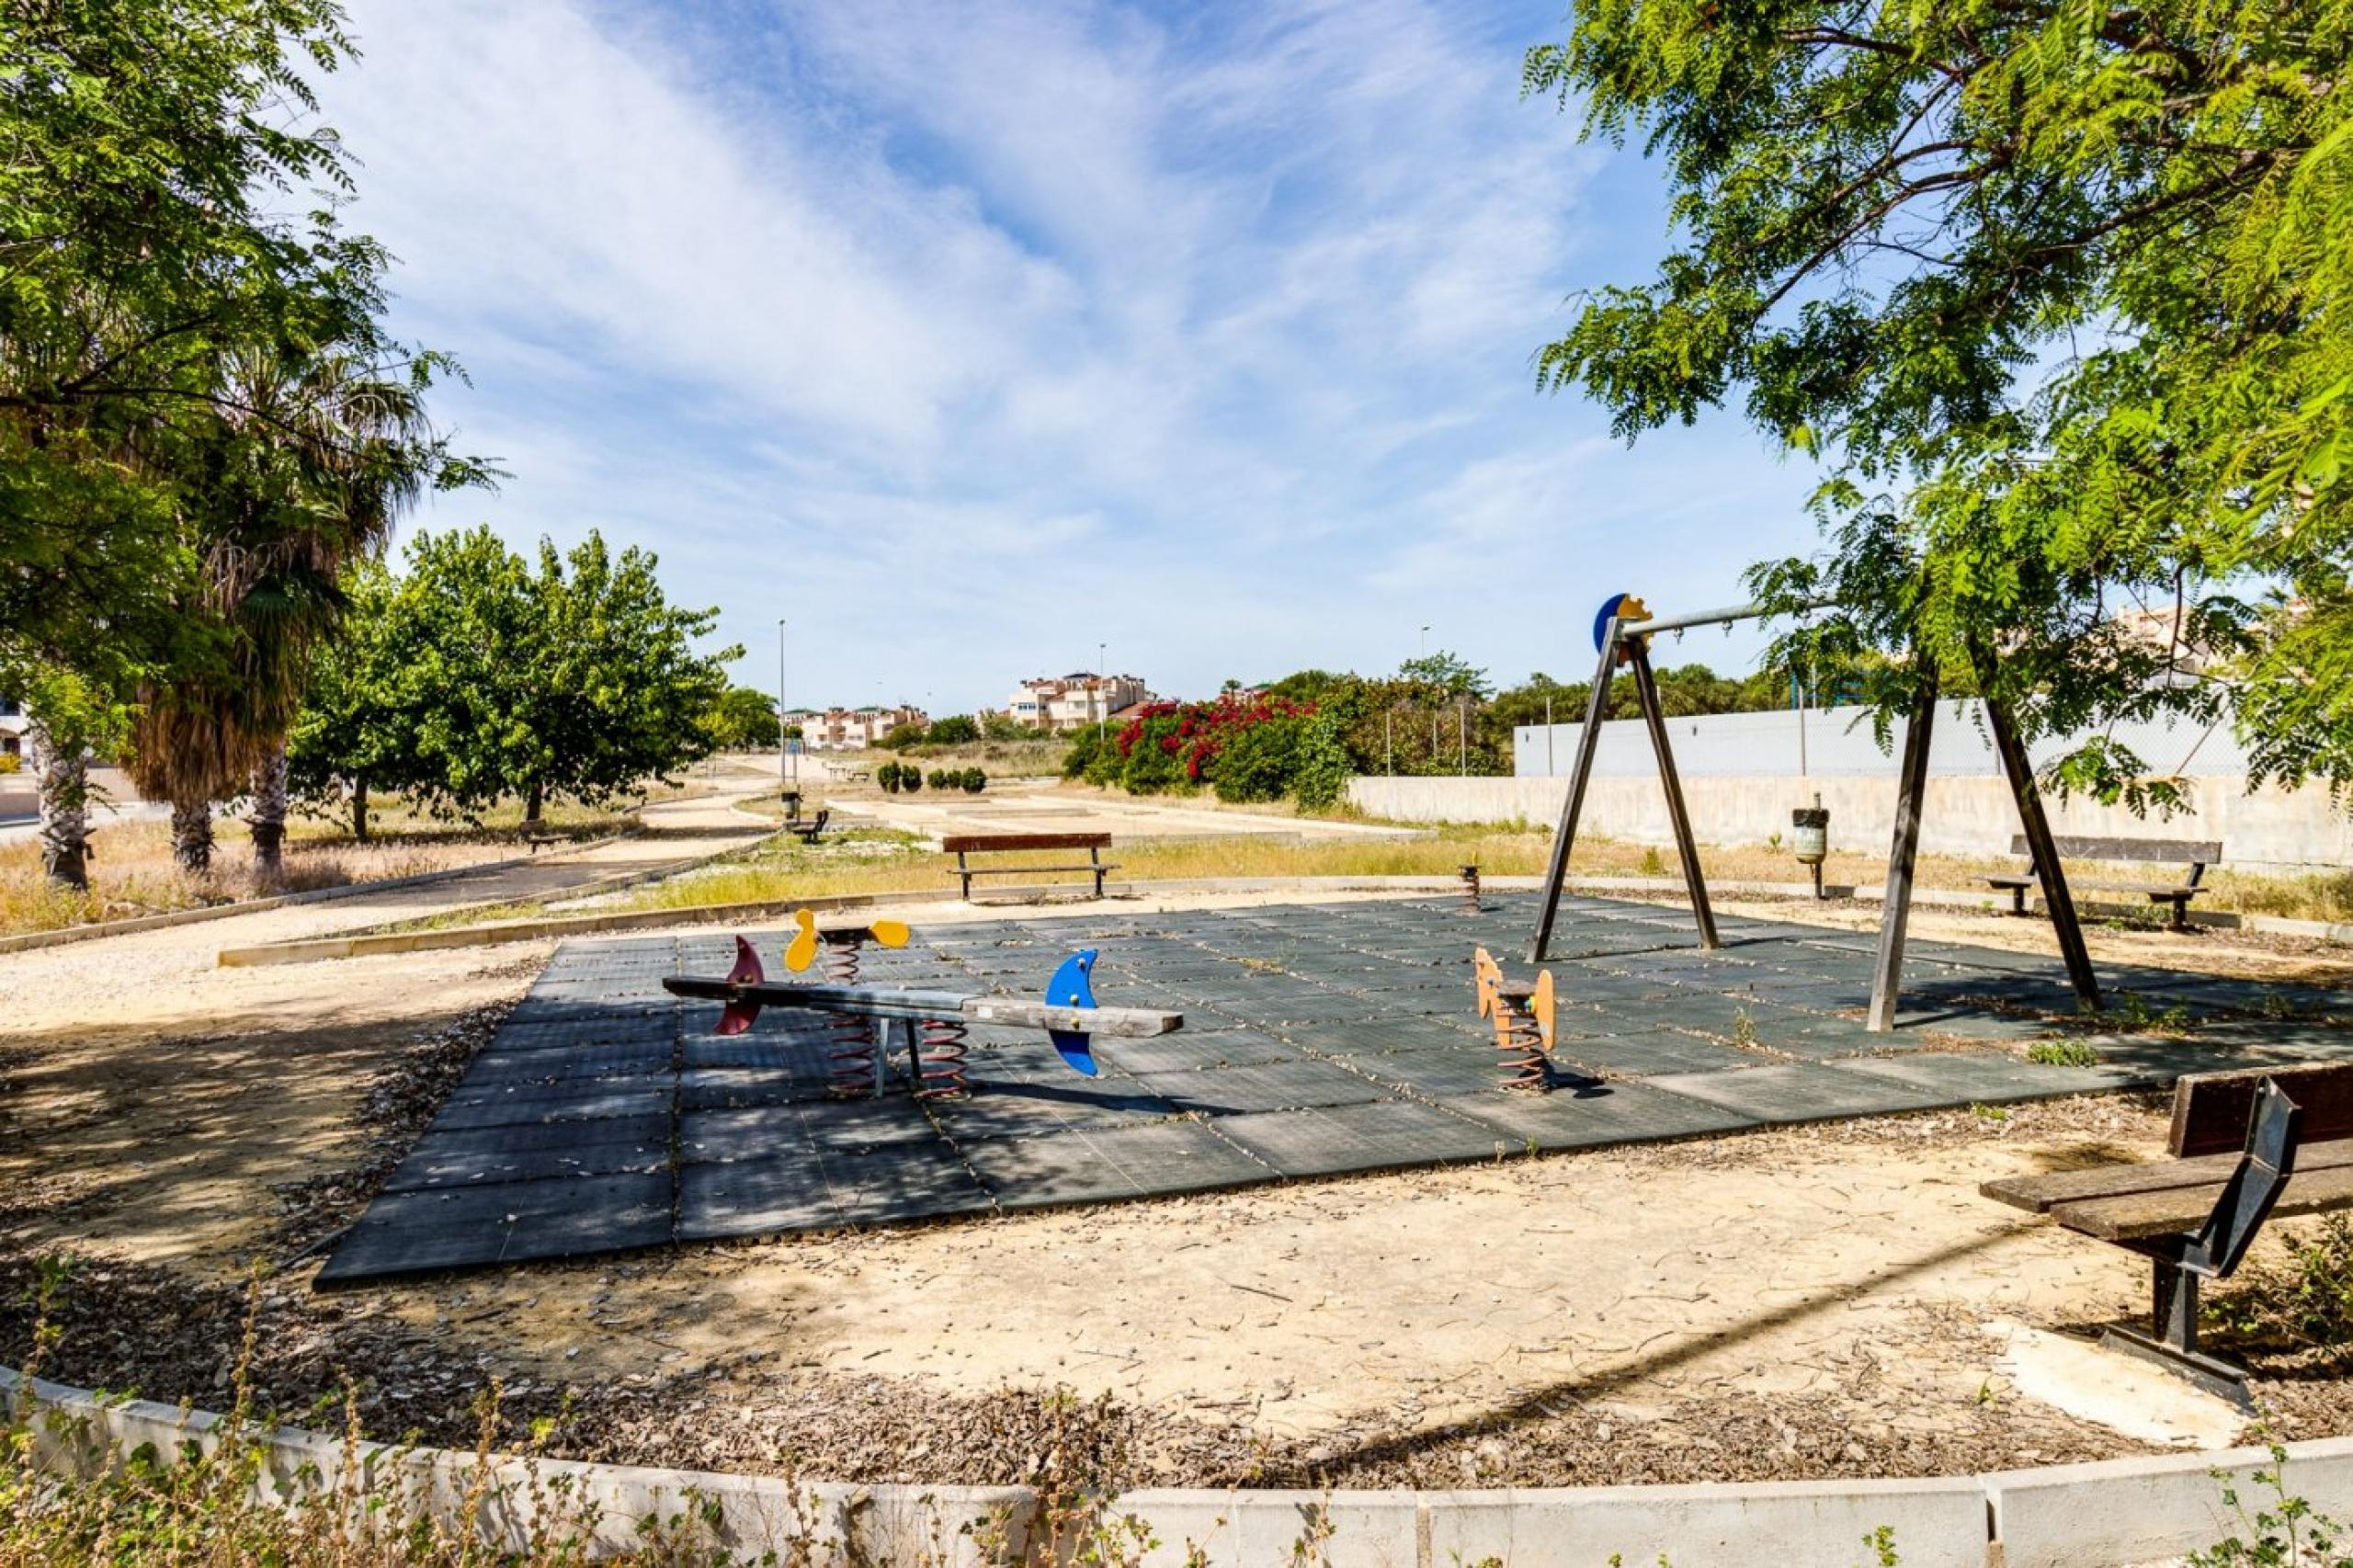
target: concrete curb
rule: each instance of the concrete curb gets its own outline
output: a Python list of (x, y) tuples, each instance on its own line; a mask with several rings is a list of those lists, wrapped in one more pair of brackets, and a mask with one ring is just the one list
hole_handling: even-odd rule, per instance
[[(1472, 1491), (1298, 1491), (1136, 1490), (1109, 1501), (1108, 1518), (1138, 1520), (1159, 1543), (1142, 1561), (1255, 1568), (1291, 1562), (1302, 1542), (1333, 1568), (1433, 1568), (1493, 1560), (1518, 1568), (1670, 1561), (1678, 1568), (1748, 1568), (1761, 1562), (1836, 1568), (1878, 1561), (1870, 1539), (1884, 1528), (1906, 1568), (2109, 1568), (2179, 1557), (2252, 1532), (2252, 1513), (2287, 1494), (2336, 1519), (2353, 1515), (2353, 1437), (2290, 1443), (2278, 1490), (2252, 1479), (2272, 1462), (2264, 1449), (2176, 1454), (1949, 1478)], [(644, 1547), (637, 1521), (702, 1506), (721, 1544), (739, 1557), (976, 1564), (991, 1558), (991, 1537), (1018, 1553), (1037, 1517), (1038, 1498), (1029, 1488), (852, 1484), (491, 1455), (483, 1538), (494, 1549), (520, 1549), (546, 1499), (569, 1493), (597, 1506), (593, 1554), (608, 1557)], [(143, 1444), (168, 1457), (187, 1439), (210, 1452), (223, 1439), (221, 1415), (31, 1381), (35, 1463), (52, 1475), (103, 1475)], [(472, 1453), (363, 1444), (351, 1451), (335, 1436), (283, 1426), (247, 1434), (267, 1450), (259, 1488), (282, 1498), (352, 1477), (446, 1519), (455, 1517), (476, 1464)], [(0, 1368), (0, 1405), (15, 1406), (28, 1381)], [(2224, 1502), (2225, 1479), (2238, 1487), (2244, 1514)]]
[[(472, 942), (434, 940), (448, 934), (503, 930), (505, 924), (400, 933), (368, 928), (342, 936), (218, 949), (217, 967), (259, 967), (334, 958), (366, 956), (378, 952), (406, 952), (436, 948), (477, 945)], [(779, 829), (741, 846), (596, 879), (561, 891), (563, 897), (592, 897), (615, 892), (681, 873), (775, 837)], [(494, 899), (457, 907), (444, 914), (461, 914), (515, 902), (510, 899)], [(519, 922), (513, 925), (529, 926), (555, 922)]]
[(577, 843), (543, 858), (527, 855), (405, 876), (168, 912), (150, 915), (0, 937), (0, 955), (185, 925), (427, 884), (468, 875), (561, 859), (567, 856), (620, 842), (624, 835), (617, 834)]

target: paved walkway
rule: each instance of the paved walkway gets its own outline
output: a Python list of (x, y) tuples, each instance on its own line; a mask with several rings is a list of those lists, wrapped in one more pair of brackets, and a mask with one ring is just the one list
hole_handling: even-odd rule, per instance
[(749, 846), (774, 830), (771, 822), (738, 809), (736, 802), (773, 788), (768, 773), (722, 761), (712, 781), (715, 793), (648, 804), (642, 812), (642, 833), (575, 853), (549, 852), (517, 866), (490, 866), (432, 881), (225, 916), (199, 925), (154, 929), (0, 957), (0, 1030), (25, 1000), (51, 998), (100, 979), (109, 988), (142, 985), (183, 986), (213, 971), (218, 949), (320, 937), (438, 915), (467, 905), (539, 898), (598, 881)]

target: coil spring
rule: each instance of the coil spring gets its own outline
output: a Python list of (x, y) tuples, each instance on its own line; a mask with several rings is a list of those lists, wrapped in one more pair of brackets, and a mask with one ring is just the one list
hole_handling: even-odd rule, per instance
[(920, 1077), (915, 1088), (915, 1097), (926, 1100), (967, 1096), (971, 1089), (966, 1078), (968, 1025), (961, 1020), (927, 1019), (920, 1020)]
[(1552, 1090), (1552, 1079), (1549, 1056), (1543, 1046), (1540, 1030), (1536, 1018), (1513, 1000), (1499, 997), (1495, 1017), (1497, 1050), (1504, 1054), (1499, 1063), (1505, 1072), (1504, 1088), (1544, 1095)]
[[(876, 1046), (871, 1018), (858, 1015), (828, 1014), (824, 1018), (832, 1036), (828, 1064), (830, 1091), (852, 1097), (870, 1096), (875, 1092)], [(827, 940), (824, 955), (824, 974), (828, 984), (856, 985), (861, 965), (861, 946), (857, 940)]]

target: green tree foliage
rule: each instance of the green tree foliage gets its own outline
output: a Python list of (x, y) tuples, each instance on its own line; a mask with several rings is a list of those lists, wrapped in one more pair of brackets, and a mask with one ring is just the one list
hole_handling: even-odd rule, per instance
[[(632, 547), (614, 556), (595, 530), (566, 556), (543, 540), (534, 566), (483, 528), (416, 537), (409, 549), (407, 572), (383, 603), (372, 658), (355, 672), (374, 707), (401, 709), (398, 786), (439, 810), (472, 817), (502, 799), (520, 797), (533, 820), (551, 793), (599, 804), (707, 756), (714, 743), (705, 720), (728, 687), (722, 665), (741, 649), (699, 654), (692, 644), (714, 624), (716, 613), (669, 605), (655, 576), (656, 557)], [(330, 744), (352, 733), (330, 726), (315, 748), (305, 737), (301, 774), (314, 789), (322, 778), (380, 779), (383, 755), (367, 746), (339, 754)]]
[(183, 487), (203, 482), (224, 427), (267, 441), (288, 408), (257, 403), (241, 363), (312, 361), (329, 346), (379, 375), (430, 379), (446, 362), (400, 349), (381, 331), (382, 250), (337, 228), (328, 199), (349, 187), (339, 142), (319, 120), (303, 73), (335, 69), (350, 52), (335, 0), (40, 0), (8, 6), (0, 36), (0, 557), (16, 569), (0, 576), (0, 666), (65, 664), (119, 692), (182, 644), (184, 597), (199, 578), (209, 540)]
[(940, 745), (968, 744), (979, 742), (983, 738), (981, 725), (970, 715), (955, 714), (939, 719), (931, 724), (926, 735), (926, 744)]
[[(1587, 134), (1640, 139), (1668, 172), (1677, 243), (1651, 283), (1593, 292), (1567, 335), (1540, 353), (1540, 380), (1595, 397), (1628, 437), (1737, 397), (1761, 429), (1834, 465), (1814, 506), (1832, 547), (1824, 559), (1766, 563), (1751, 585), (1783, 610), (1827, 596), (1840, 607), (1785, 634), (1787, 663), (1853, 663), (1883, 714), (1909, 699), (1915, 648), (1947, 672), (1972, 671), (2037, 734), (2163, 713), (2217, 714), (2224, 693), (2194, 666), (2211, 660), (2243, 683), (2239, 725), (2261, 777), (2353, 781), (2353, 585), (2347, 570), (2353, 441), (2353, 5), (1978, 0), (1861, 6), (1824, 0), (1579, 0), (1570, 38), (1527, 55), (1527, 90), (1583, 104)], [(2142, 805), (2177, 798), (2123, 747), (2093, 745), (2052, 765), (2057, 781)]]
[(422, 777), (416, 768), (418, 708), (413, 699), (406, 673), (400, 665), (392, 607), (398, 585), (381, 562), (364, 562), (351, 569), (343, 586), (346, 612), (336, 635), (315, 643), (311, 654), (300, 713), (288, 736), (289, 788), (297, 798), (317, 807), (347, 806), (355, 839), (367, 839), (371, 795), (405, 790)]
[(730, 687), (706, 716), (705, 724), (717, 749), (772, 748), (779, 744), (779, 723), (774, 698), (754, 687)]
[(924, 744), (927, 734), (926, 725), (911, 722), (903, 722), (893, 726), (881, 735), (876, 744), (882, 748), (893, 750), (904, 750)]

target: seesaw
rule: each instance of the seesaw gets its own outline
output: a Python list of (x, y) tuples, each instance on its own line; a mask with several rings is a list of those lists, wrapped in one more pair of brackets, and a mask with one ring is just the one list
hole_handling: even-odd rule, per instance
[(796, 972), (809, 969), (822, 949), (830, 955), (829, 983), (768, 982), (753, 944), (738, 935), (735, 965), (723, 979), (668, 976), (662, 983), (673, 994), (723, 1003), (716, 1032), (730, 1037), (749, 1029), (764, 1007), (812, 1010), (834, 1016), (836, 1033), (832, 1061), (835, 1088), (879, 1096), (884, 1092), (887, 1059), (895, 1042), (904, 1042), (917, 1098), (937, 1098), (970, 1092), (963, 1073), (968, 1028), (974, 1023), (1041, 1029), (1072, 1069), (1091, 1078), (1100, 1073), (1093, 1052), (1093, 1037), (1145, 1038), (1182, 1029), (1181, 1013), (1098, 1006), (1090, 983), (1096, 949), (1075, 951), (1056, 968), (1040, 1001), (938, 990), (856, 984), (858, 951), (869, 939), (888, 947), (904, 946), (911, 935), (903, 922), (877, 921), (869, 926), (821, 929), (806, 910), (796, 913), (797, 934), (786, 949), (785, 964)]

